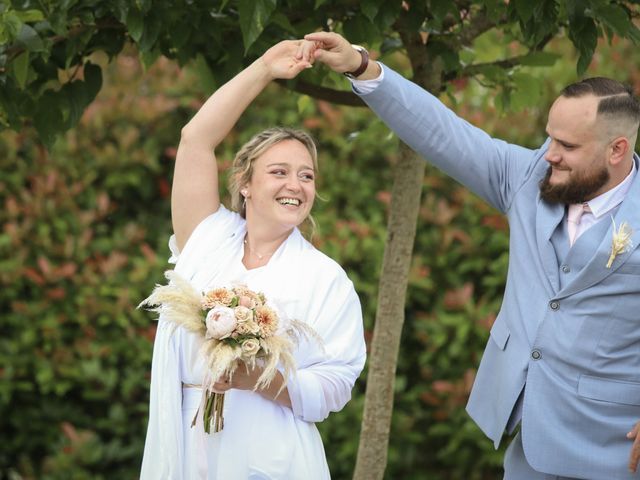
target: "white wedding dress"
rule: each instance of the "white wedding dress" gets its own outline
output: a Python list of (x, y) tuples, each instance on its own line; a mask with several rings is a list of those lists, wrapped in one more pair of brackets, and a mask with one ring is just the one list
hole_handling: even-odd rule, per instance
[(222, 207), (201, 222), (190, 237), (182, 252), (178, 252), (173, 237), (170, 241), (176, 271), (200, 291), (241, 283), (256, 291), (261, 291), (291, 318), (307, 322), (322, 338), (323, 346), (312, 340), (302, 341), (295, 353), (297, 371), (287, 385), (293, 408), (284, 407), (251, 391), (231, 390), (225, 394), (223, 431), (209, 435), (204, 433), (200, 414), (196, 427), (190, 427), (203, 395), (201, 389), (183, 385), (201, 385), (204, 375), (204, 366), (199, 351), (200, 341), (196, 335), (175, 327), (160, 317), (153, 353), (149, 423), (140, 479), (206, 479), (210, 480), (279, 479), (330, 479), (322, 441), (314, 423), (343, 408), (351, 396), (351, 390), (366, 361), (360, 303), (351, 282), (338, 264), (317, 250), (295, 229), (264, 267), (247, 270), (242, 263), (245, 222), (240, 216)]

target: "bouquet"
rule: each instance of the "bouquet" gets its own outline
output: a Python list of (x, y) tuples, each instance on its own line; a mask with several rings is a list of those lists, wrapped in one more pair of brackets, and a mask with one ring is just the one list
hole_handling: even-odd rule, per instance
[[(163, 314), (163, 318), (177, 326), (181, 326), (199, 335), (202, 339), (202, 350), (208, 370), (203, 383), (203, 400), (202, 404), (204, 428), (207, 433), (221, 431), (223, 427), (223, 417), (224, 393), (217, 393), (212, 390), (214, 382), (223, 375), (231, 377), (241, 361), (247, 368), (254, 368), (258, 364), (264, 369), (256, 383), (254, 390), (268, 386), (277, 373), (279, 364), (283, 366), (284, 387), (289, 376), (296, 368), (292, 350), (301, 336), (319, 338), (306, 323), (287, 318), (261, 293), (253, 291), (242, 285), (212, 289), (202, 294), (174, 271), (166, 271), (165, 276), (170, 282), (166, 285), (156, 287), (150, 296), (139, 305)], [(196, 422), (198, 411), (192, 425)]]

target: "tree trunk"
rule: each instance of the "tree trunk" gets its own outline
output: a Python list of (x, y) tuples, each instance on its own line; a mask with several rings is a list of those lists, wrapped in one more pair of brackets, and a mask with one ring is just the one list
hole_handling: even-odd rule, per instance
[(407, 146), (403, 143), (401, 147), (400, 161), (395, 166), (387, 237), (379, 286), (378, 304), (369, 363), (365, 401), (360, 440), (354, 476), (354, 480), (374, 480), (383, 478), (387, 462), (387, 454), (392, 411), (397, 360), (403, 323), (408, 277), (411, 261), (425, 168), (425, 162)]

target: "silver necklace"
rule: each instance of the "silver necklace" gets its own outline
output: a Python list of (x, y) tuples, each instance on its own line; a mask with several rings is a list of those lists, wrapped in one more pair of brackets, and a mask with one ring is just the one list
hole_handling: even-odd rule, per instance
[(266, 257), (269, 257), (274, 254), (277, 249), (272, 252), (264, 254), (261, 254), (253, 250), (249, 244), (247, 238), (245, 237), (244, 241), (244, 245), (248, 248), (249, 252), (254, 255), (261, 261)]

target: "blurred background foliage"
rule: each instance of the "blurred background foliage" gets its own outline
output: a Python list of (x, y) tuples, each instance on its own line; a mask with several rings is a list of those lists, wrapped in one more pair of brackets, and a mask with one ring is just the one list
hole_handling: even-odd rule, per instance
[[(136, 50), (129, 46), (111, 62), (97, 54), (91, 61), (103, 68), (103, 88), (75, 127), (45, 150), (32, 128), (0, 133), (0, 306), (2, 313), (0, 353), (0, 478), (86, 479), (137, 478), (146, 429), (150, 361), (155, 328), (153, 315), (135, 308), (167, 269), (167, 239), (171, 232), (169, 198), (173, 162), (181, 128), (216, 86), (204, 62), (196, 61), (181, 67), (161, 56), (145, 69)], [(497, 452), (463, 411), (491, 325), (500, 306), (507, 266), (508, 227), (503, 217), (434, 169), (427, 169), (406, 308), (407, 315), (397, 373), (395, 406), (386, 479), (499, 479), (503, 447)], [(218, 154), (221, 168), (228, 167), (236, 149), (254, 133), (273, 124), (300, 126), (312, 132), (319, 144), (321, 170), (319, 189), (326, 200), (317, 202), (314, 215), (320, 226), (313, 243), (345, 267), (362, 300), (368, 336), (373, 328), (379, 271), (385, 241), (391, 166), (397, 161), (398, 141), (371, 112), (363, 108), (338, 107), (272, 86), (249, 108)], [(547, 108), (562, 86), (575, 79), (575, 54), (567, 39), (558, 38), (548, 48), (562, 57), (553, 67), (527, 72), (538, 81), (511, 92), (508, 115), (501, 110), (506, 100), (473, 80), (449, 83), (444, 98), (458, 113), (499, 138), (533, 147), (543, 142)], [(346, 409), (319, 425), (334, 479), (349, 479), (355, 460), (366, 376), (364, 372)], [(615, 41), (600, 45), (586, 73), (609, 75), (640, 88), (640, 55), (633, 46)], [(486, 56), (511, 47), (497, 33), (479, 39)]]

